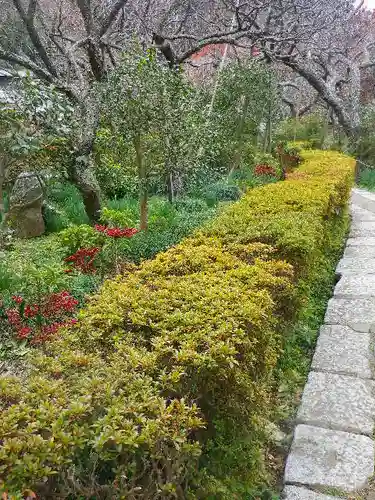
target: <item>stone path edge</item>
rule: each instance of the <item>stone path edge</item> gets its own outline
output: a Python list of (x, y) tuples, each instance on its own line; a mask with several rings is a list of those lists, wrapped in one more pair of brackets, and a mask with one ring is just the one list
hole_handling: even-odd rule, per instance
[(338, 282), (333, 295), (328, 304), (324, 323), (320, 331), (310, 373), (304, 389), (296, 420), (293, 442), (287, 459), (284, 476), (284, 488), (282, 497), (288, 500), (338, 500), (357, 493), (367, 486), (374, 473), (375, 388), (374, 373), (375, 293), (375, 194), (353, 188), (351, 203), (352, 224), (344, 255), (337, 267)]

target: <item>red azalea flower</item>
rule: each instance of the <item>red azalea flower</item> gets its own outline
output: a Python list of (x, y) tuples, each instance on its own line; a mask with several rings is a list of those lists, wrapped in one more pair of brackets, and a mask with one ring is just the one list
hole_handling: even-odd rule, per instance
[(20, 296), (14, 296), (13, 295), (12, 300), (18, 304), (23, 304), (21, 303), (25, 300)]
[[(66, 262), (71, 263), (73, 267), (86, 274), (93, 273), (95, 272), (95, 268), (94, 261), (97, 254), (101, 248), (95, 247), (93, 248), (83, 248), (79, 249), (76, 253), (64, 259)], [(72, 272), (72, 269), (64, 271), (67, 272)]]
[(135, 228), (118, 228), (120, 227), (109, 228), (108, 226), (100, 225), (96, 225), (95, 228), (98, 231), (104, 234), (109, 237), (115, 238), (130, 237), (137, 233), (139, 231)]
[(276, 171), (275, 170), (272, 166), (265, 164), (260, 164), (256, 166), (254, 170), (254, 174), (257, 176), (269, 175), (274, 176), (276, 175)]
[(20, 328), (17, 333), (17, 337), (21, 339), (28, 337), (32, 330), (30, 327), (25, 326), (21, 328)]

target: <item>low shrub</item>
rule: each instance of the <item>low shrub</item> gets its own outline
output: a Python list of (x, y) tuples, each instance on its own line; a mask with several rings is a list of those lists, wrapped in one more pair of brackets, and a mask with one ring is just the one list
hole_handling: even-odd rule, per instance
[(204, 193), (207, 205), (211, 207), (216, 205), (222, 201), (235, 201), (239, 199), (241, 195), (241, 191), (239, 187), (235, 184), (231, 184), (227, 182), (222, 181), (211, 185), (207, 187)]
[[(250, 191), (238, 202), (225, 208), (215, 220), (175, 247), (119, 278), (105, 283), (100, 293), (81, 314), (77, 324), (61, 332), (58, 339), (45, 345), (44, 352), (33, 356), (31, 374), (25, 383), (13, 377), (3, 377), (0, 381), (1, 422), (0, 475), (7, 491), (29, 488), (43, 496), (146, 499), (199, 498), (249, 498), (250, 490), (265, 482), (265, 456), (269, 437), (266, 428), (276, 405), (278, 363), (288, 343), (288, 330), (298, 319), (309, 292), (308, 286), (318, 266), (343, 237), (343, 218), (353, 176), (354, 160), (337, 153), (305, 151), (303, 165), (284, 182), (267, 185)], [(233, 477), (243, 483), (241, 492), (234, 487)]]

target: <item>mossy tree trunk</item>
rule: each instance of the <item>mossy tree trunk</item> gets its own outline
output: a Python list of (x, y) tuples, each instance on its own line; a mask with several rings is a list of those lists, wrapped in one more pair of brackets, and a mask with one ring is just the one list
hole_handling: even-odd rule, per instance
[(148, 227), (148, 194), (147, 175), (141, 138), (140, 134), (136, 134), (133, 141), (135, 149), (139, 181), (139, 192), (140, 214), (140, 230), (147, 231)]

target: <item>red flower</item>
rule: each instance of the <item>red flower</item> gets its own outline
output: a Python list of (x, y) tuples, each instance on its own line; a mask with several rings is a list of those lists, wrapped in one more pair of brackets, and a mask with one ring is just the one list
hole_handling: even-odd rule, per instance
[(100, 232), (105, 233), (107, 229), (107, 226), (104, 225), (100, 225), (98, 224), (94, 226), (96, 231)]
[(35, 317), (38, 313), (39, 309), (38, 305), (34, 304), (35, 305), (26, 305), (24, 311), (24, 316), (27, 318), (31, 318)]
[(120, 238), (125, 237), (129, 238), (136, 234), (139, 231), (135, 228), (122, 228), (122, 229), (117, 227), (113, 228), (110, 228), (106, 226), (100, 225), (96, 225), (95, 228), (98, 231), (104, 234), (109, 237), (116, 238)]
[(24, 300), (21, 296), (14, 296), (13, 295), (12, 300), (18, 304), (22, 304)]
[(275, 176), (276, 174), (275, 168), (271, 166), (266, 164), (260, 164), (256, 166), (254, 170), (254, 174), (257, 176), (261, 176), (266, 175)]
[(29, 327), (25, 326), (21, 328), (17, 331), (17, 337), (21, 339), (28, 337), (32, 331), (33, 330)]
[[(79, 249), (76, 253), (64, 259), (66, 263), (71, 263), (73, 267), (77, 269), (86, 274), (93, 273), (95, 272), (95, 268), (94, 261), (97, 254), (101, 248), (95, 247), (93, 248), (83, 248)], [(72, 272), (73, 269), (68, 269), (64, 272)]]

